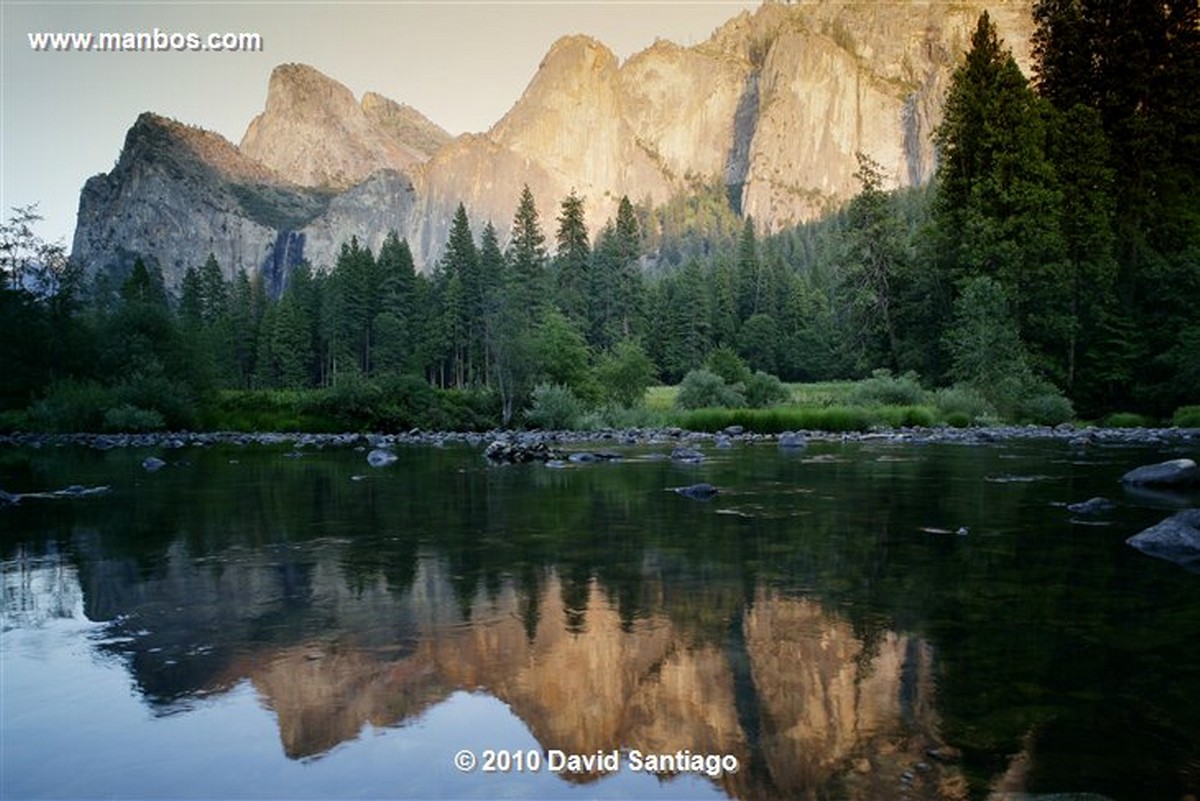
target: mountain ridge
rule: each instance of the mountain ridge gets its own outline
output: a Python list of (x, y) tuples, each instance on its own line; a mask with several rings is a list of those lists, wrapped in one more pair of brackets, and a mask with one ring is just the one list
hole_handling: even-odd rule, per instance
[[(583, 198), (593, 234), (612, 216), (622, 195), (653, 207), (701, 182), (726, 184), (736, 209), (770, 232), (837, 209), (857, 191), (855, 154), (862, 151), (883, 165), (888, 187), (927, 182), (937, 164), (931, 134), (940, 120), (942, 95), (984, 3), (860, 4), (828, 1), (801, 5), (768, 4), (733, 17), (704, 42), (687, 48), (662, 39), (621, 62), (604, 43), (582, 34), (561, 37), (550, 47), (518, 100), (487, 132), (451, 137), (417, 111), (373, 92), (357, 100), (348, 88), (310, 66), (284, 63), (272, 72), (264, 110), (251, 121), (239, 145), (186, 144), (196, 137), (164, 123), (162, 133), (183, 139), (172, 159), (188, 151), (211, 168), (190, 182), (140, 181), (141, 174), (171, 173), (158, 151), (137, 151), (137, 160), (122, 156), (113, 172), (89, 180), (81, 194), (75, 251), (90, 271), (126, 265), (135, 250), (161, 264), (174, 285), (189, 262), (200, 263), (211, 249), (227, 270), (282, 272), (304, 259), (319, 268), (330, 267), (342, 242), (353, 236), (376, 250), (391, 226), (410, 241), (419, 267), (428, 271), (439, 258), (454, 210), (461, 201), (478, 227), (490, 220), (504, 236), (522, 184), (529, 184), (548, 230), (562, 198), (573, 190)], [(987, 5), (1019, 63), (1028, 70), (1032, 24), (1029, 0)], [(188, 226), (183, 222), (192, 212), (207, 223)], [(229, 194), (251, 197), (237, 204), (226, 202)]]

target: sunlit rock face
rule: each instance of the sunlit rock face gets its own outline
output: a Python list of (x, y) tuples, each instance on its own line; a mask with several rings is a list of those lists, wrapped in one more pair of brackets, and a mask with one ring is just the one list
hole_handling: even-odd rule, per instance
[(310, 66), (299, 64), (285, 64), (274, 69), (269, 84), (265, 110), (251, 122), (238, 148), (245, 154), (299, 185), (345, 191), (379, 169), (404, 170), (427, 159), (451, 137), (418, 112), (374, 93), (366, 94), (360, 104), (349, 89)]
[(453, 139), (418, 112), (374, 93), (357, 100), (349, 89), (310, 66), (283, 64), (272, 73), (264, 111), (251, 122), (238, 148), (209, 133), (205, 147), (184, 147), (199, 136), (156, 122), (182, 141), (173, 160), (136, 146), (142, 120), (131, 132), (116, 170), (88, 181), (81, 196), (74, 253), (90, 270), (128, 266), (137, 252), (162, 264), (173, 287), (191, 262), (202, 263), (210, 249), (229, 273), (241, 268), (275, 274), (269, 283), (281, 287), (291, 266), (304, 259), (319, 269), (331, 267), (342, 241), (381, 242), (390, 229), (409, 239), (419, 268), (432, 269), (445, 245), (454, 209), (463, 202), (477, 230), (490, 220), (505, 242), (522, 184), (531, 186), (545, 228), (552, 229), (560, 201), (573, 189), (581, 196), (593, 235), (613, 215), (621, 196), (652, 205), (702, 184), (725, 184), (736, 206), (768, 231), (815, 217), (841, 205), (858, 190), (856, 152), (880, 162), (890, 188), (927, 182), (937, 165), (932, 139), (950, 77), (985, 6), (1027, 74), (1033, 26), (1029, 0), (1006, 2), (807, 3), (766, 5), (730, 20), (703, 43), (687, 48), (661, 41), (621, 63), (604, 44), (582, 35), (556, 41), (510, 111), (488, 131)]
[(640, 145), (627, 119), (617, 59), (607, 47), (587, 36), (562, 38), (551, 47), (525, 91), (513, 108), (484, 135), (462, 137), (425, 166), (418, 181), (426, 201), (414, 220), (415, 252), (425, 265), (435, 260), (448, 236), (448, 224), (459, 202), (464, 204), (479, 227), (491, 220), (505, 241), (522, 186), (528, 184), (538, 204), (543, 225), (552, 231), (559, 201), (573, 191), (585, 199), (587, 219), (594, 232), (615, 214), (621, 196), (660, 202), (669, 198), (673, 185), (646, 147)]

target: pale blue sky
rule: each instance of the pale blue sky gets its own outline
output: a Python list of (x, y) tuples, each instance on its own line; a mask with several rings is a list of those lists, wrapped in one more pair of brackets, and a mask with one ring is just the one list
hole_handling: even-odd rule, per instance
[[(27, 2), (0, 0), (0, 204), (6, 220), (12, 207), (37, 202), (45, 219), (40, 231), (43, 238), (71, 243), (80, 187), (89, 176), (112, 169), (127, 130), (140, 112), (149, 110), (218, 132), (237, 144), (250, 120), (262, 109), (271, 68), (286, 61), (308, 63), (349, 87), (358, 96), (372, 90), (417, 108), (453, 134), (486, 130), (515, 103), (550, 45), (561, 35), (585, 33), (605, 42), (622, 60), (662, 38), (686, 45), (703, 41), (724, 21), (759, 3), (727, 1), (629, 2), (254, 2)], [(263, 34), (264, 50), (258, 53), (57, 53), (32, 51), (27, 41), (30, 31), (149, 31), (156, 27), (165, 31), (254, 31)]]

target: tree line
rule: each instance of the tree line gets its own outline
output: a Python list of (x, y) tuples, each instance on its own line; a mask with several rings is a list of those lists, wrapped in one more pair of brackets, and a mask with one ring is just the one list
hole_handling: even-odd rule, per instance
[(657, 209), (622, 198), (616, 214), (591, 241), (583, 199), (573, 192), (561, 200), (553, 225), (544, 225), (529, 187), (522, 189), (505, 245), (492, 221), (479, 226), (459, 204), (443, 256), (428, 275), (415, 272), (410, 246), (393, 232), (375, 254), (351, 238), (329, 269), (296, 268), (280, 298), (268, 298), (259, 279), (242, 271), (229, 276), (213, 257), (186, 272), (173, 297), (155, 265), (138, 259), (123, 281), (103, 271), (89, 284), (62, 251), (35, 238), (32, 210), (21, 210), (3, 229), (2, 345), (9, 377), (0, 396), (4, 410), (25, 410), (92, 392), (108, 417), (98, 424), (196, 424), (197, 410), (214, 390), (309, 390), (407, 378), (444, 392), (468, 394), (486, 418), (507, 425), (522, 421), (556, 388), (584, 406), (635, 405), (649, 382), (676, 383), (707, 363), (736, 360), (729, 379), (754, 372), (795, 381), (858, 378), (880, 369), (916, 376), (928, 386), (962, 385), (980, 394), (1001, 417), (1020, 418), (1041, 403), (1095, 417), (1109, 410), (1135, 409), (1159, 416), (1196, 399), (1200, 380), (1200, 200), (1196, 187), (1200, 124), (1189, 88), (1200, 84), (1200, 12), (1194, 3), (1078, 0), (1037, 2), (1034, 80), (1023, 75), (987, 14), (981, 15), (964, 61), (953, 75), (936, 141), (940, 163), (931, 186), (885, 192), (886, 171), (867, 154), (859, 154), (860, 192), (846, 207), (818, 221), (768, 235), (733, 211), (724, 186), (698, 186)]

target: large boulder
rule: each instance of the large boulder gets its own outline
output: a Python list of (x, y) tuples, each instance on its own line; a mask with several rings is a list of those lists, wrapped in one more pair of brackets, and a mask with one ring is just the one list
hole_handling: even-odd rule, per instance
[(1151, 465), (1142, 466), (1126, 473), (1121, 479), (1122, 483), (1134, 485), (1180, 487), (1200, 484), (1200, 469), (1192, 459), (1181, 458)]
[(1187, 509), (1176, 514), (1128, 539), (1126, 543), (1148, 555), (1179, 564), (1191, 570), (1200, 572), (1200, 509)]

